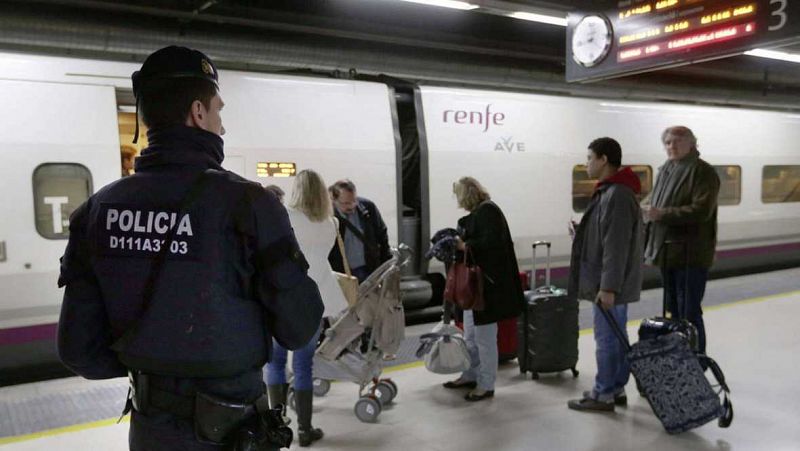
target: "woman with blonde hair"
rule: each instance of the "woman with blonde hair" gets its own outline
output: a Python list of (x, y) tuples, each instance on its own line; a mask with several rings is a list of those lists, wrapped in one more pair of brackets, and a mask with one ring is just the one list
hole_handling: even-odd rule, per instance
[[(312, 170), (304, 170), (299, 172), (295, 178), (288, 210), (290, 220), (300, 247), (309, 265), (308, 275), (316, 282), (325, 306), (325, 314), (329, 316), (337, 314), (347, 307), (347, 303), (328, 262), (328, 254), (335, 242), (337, 225), (332, 215), (332, 207), (326, 184), (318, 173)], [(313, 359), (319, 332), (307, 345), (293, 353), (292, 364), (294, 375), (294, 386), (298, 424), (298, 439), (300, 446), (307, 446), (323, 437), (322, 430), (311, 426), (313, 403), (312, 379)], [(285, 404), (288, 390), (286, 374), (287, 350), (273, 340), (273, 353), (267, 369), (268, 392), (271, 405)]]
[(447, 388), (472, 388), (471, 392), (464, 397), (468, 401), (477, 401), (493, 397), (498, 363), (497, 334), (497, 321), (519, 316), (524, 305), (524, 297), (519, 279), (519, 270), (508, 225), (500, 208), (492, 201), (488, 192), (477, 180), (471, 177), (463, 177), (452, 185), (459, 206), (470, 213), (458, 220), (458, 250), (470, 253), (473, 263), (481, 268), (484, 276), (483, 287), (484, 308), (479, 311), (465, 310), (463, 315), (464, 333), (473, 366), (456, 380), (443, 384)]

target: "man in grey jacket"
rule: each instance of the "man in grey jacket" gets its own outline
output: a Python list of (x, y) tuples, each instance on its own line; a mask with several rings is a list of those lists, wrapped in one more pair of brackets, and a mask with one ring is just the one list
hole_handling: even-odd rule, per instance
[(597, 373), (593, 389), (584, 393), (582, 399), (568, 401), (568, 408), (583, 411), (613, 411), (615, 405), (626, 405), (627, 399), (624, 390), (629, 378), (629, 365), (625, 356), (626, 351), (601, 313), (600, 308), (607, 310), (624, 332), (627, 321), (627, 304), (639, 301), (641, 288), (643, 247), (642, 217), (637, 197), (641, 188), (640, 181), (630, 168), (621, 168), (622, 153), (620, 145), (614, 139), (603, 137), (589, 143), (587, 157), (587, 175), (598, 180), (592, 198), (575, 233), (572, 250), (568, 293), (573, 299), (594, 300), (594, 335), (596, 346)]

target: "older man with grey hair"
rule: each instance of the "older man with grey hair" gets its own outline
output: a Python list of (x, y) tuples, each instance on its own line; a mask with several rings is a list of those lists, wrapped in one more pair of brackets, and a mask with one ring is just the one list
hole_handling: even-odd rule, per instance
[[(668, 160), (660, 167), (653, 192), (642, 202), (647, 223), (645, 257), (646, 263), (660, 267), (667, 301), (667, 308), (675, 319), (686, 319), (696, 326), (699, 336), (699, 351), (705, 353), (706, 338), (701, 306), (709, 270), (714, 260), (717, 237), (717, 200), (721, 182), (713, 166), (701, 159), (697, 146), (697, 139), (691, 129), (684, 126), (672, 126), (663, 131), (661, 138)], [(664, 246), (667, 241), (681, 242), (685, 245)]]

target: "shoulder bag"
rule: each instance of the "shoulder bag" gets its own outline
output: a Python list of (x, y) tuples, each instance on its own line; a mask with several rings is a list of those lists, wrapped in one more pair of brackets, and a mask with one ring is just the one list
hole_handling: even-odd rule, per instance
[(343, 241), (338, 229), (336, 226), (337, 242), (342, 257), (345, 274), (334, 271), (334, 274), (342, 290), (349, 307), (355, 306), (358, 298), (358, 289), (359, 283), (357, 278), (353, 276), (347, 258)]

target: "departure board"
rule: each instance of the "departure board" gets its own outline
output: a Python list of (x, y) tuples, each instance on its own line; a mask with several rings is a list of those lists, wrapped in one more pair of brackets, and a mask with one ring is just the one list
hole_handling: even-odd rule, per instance
[(293, 162), (257, 162), (257, 177), (292, 177), (296, 175), (296, 164)]
[(600, 10), (575, 12), (568, 15), (566, 69), (567, 81), (591, 81), (735, 55), (757, 47), (776, 46), (800, 41), (800, 0), (617, 0)]

